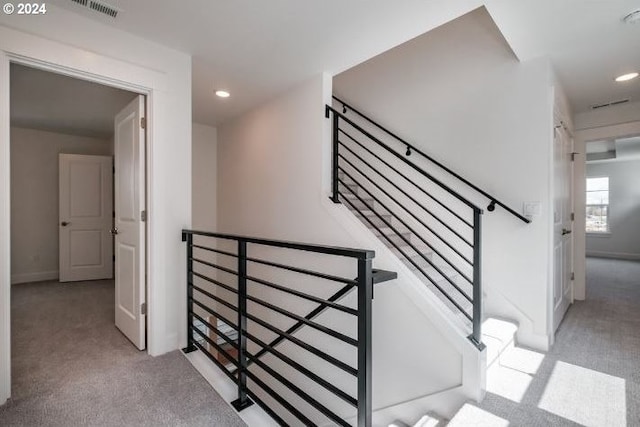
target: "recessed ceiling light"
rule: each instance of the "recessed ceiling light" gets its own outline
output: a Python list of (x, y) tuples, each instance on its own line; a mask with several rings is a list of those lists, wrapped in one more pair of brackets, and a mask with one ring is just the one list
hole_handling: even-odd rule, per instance
[(631, 12), (625, 16), (623, 18), (623, 22), (628, 23), (636, 23), (640, 22), (640, 8), (636, 10)]
[(640, 73), (636, 72), (632, 72), (634, 73), (629, 73), (616, 77), (615, 80), (617, 82), (623, 82), (631, 80), (638, 77)]
[(228, 98), (230, 95), (231, 94), (227, 91), (223, 90), (216, 90), (215, 94), (219, 97), (224, 98)]

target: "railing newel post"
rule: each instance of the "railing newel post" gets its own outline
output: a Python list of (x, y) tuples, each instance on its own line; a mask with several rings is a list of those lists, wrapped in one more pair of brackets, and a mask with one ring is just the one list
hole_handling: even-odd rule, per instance
[(357, 399), (358, 403), (357, 412), (357, 427), (370, 427), (372, 420), (372, 313), (373, 287), (372, 258), (362, 257), (358, 259), (358, 287), (357, 291), (358, 309), (358, 351), (357, 386), (358, 392)]
[(332, 119), (332, 193), (331, 200), (335, 203), (340, 203), (339, 196), (339, 159), (338, 155), (339, 145), (339, 140), (338, 136), (339, 128), (339, 116), (334, 112)]
[(482, 321), (483, 313), (482, 290), (482, 227), (482, 210), (474, 208), (473, 231), (474, 236), (473, 241), (473, 326), (473, 330), (471, 338), (475, 345), (481, 350), (485, 347), (482, 341)]
[(238, 264), (237, 268), (238, 278), (238, 297), (237, 306), (238, 322), (237, 326), (238, 336), (238, 370), (237, 372), (238, 398), (231, 403), (236, 410), (240, 411), (252, 405), (253, 401), (247, 396), (247, 375), (248, 361), (246, 353), (247, 347), (247, 339), (246, 335), (247, 327), (247, 242), (239, 238), (238, 243), (237, 258)]
[(187, 273), (186, 277), (187, 283), (187, 346), (183, 350), (184, 353), (189, 353), (198, 350), (194, 343), (194, 337), (193, 324), (194, 318), (192, 313), (193, 311), (193, 234), (182, 232), (182, 241), (186, 241), (186, 251)]

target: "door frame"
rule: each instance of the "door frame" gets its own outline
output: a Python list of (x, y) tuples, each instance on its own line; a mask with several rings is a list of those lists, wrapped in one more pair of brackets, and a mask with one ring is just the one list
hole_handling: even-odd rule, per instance
[(575, 274), (574, 289), (575, 300), (583, 300), (587, 299), (586, 286), (586, 214), (585, 210), (586, 202), (586, 142), (615, 138), (622, 138), (640, 134), (640, 120), (636, 121), (590, 127), (581, 129), (574, 132), (574, 149), (578, 154), (574, 163), (574, 211), (576, 215), (574, 225), (574, 270)]
[[(11, 272), (10, 251), (11, 239), (10, 216), (10, 95), (10, 64), (15, 63), (67, 76), (129, 91), (145, 96), (146, 119), (147, 123), (145, 135), (145, 206), (149, 207), (153, 198), (153, 177), (151, 163), (153, 148), (153, 105), (157, 103), (154, 96), (158, 86), (164, 85), (164, 78), (160, 72), (69, 46), (43, 39), (30, 43), (15, 43), (16, 47), (12, 52), (0, 44), (0, 94), (4, 95), (0, 100), (0, 207), (0, 278), (0, 406), (11, 396), (11, 323), (10, 319), (11, 283), (10, 276)], [(155, 297), (152, 276), (152, 244), (151, 233), (153, 217), (151, 215), (145, 224), (146, 230), (146, 254), (143, 268), (146, 273), (147, 313), (147, 354), (156, 354), (162, 351), (157, 349), (160, 345), (153, 342), (160, 329), (160, 321), (155, 321), (153, 302), (161, 296)], [(53, 53), (47, 49), (49, 43), (53, 43), (55, 48)], [(66, 50), (65, 54), (61, 54), (60, 50)]]

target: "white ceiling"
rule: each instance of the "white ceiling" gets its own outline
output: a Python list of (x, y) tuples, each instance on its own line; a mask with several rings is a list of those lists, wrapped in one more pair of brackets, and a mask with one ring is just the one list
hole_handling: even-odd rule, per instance
[[(545, 55), (550, 56), (575, 112), (587, 111), (591, 105), (624, 98), (640, 101), (640, 79), (623, 84), (612, 82), (616, 75), (640, 68), (640, 24), (630, 25), (621, 24), (622, 15), (640, 7), (640, 0), (420, 0), (325, 0), (321, 1), (301, 0), (191, 0), (169, 1), (147, 0), (107, 0), (122, 11), (115, 20), (85, 9), (68, 0), (51, 0), (53, 4), (193, 55), (193, 121), (215, 126), (242, 113), (301, 81), (321, 72), (336, 73), (484, 4), (516, 54), (522, 61)], [(227, 88), (232, 94), (231, 99), (219, 99), (212, 94), (215, 88)]]
[(11, 125), (69, 134), (73, 134), (107, 139), (113, 135), (114, 121), (115, 115), (134, 98), (136, 94), (90, 82), (72, 78), (11, 63), (10, 107)]

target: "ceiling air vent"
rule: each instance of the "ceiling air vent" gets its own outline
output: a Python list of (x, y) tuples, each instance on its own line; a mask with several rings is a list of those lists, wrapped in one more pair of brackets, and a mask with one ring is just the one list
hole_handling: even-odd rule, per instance
[(89, 6), (89, 8), (96, 11), (107, 15), (113, 17), (111, 18), (116, 18), (118, 13), (117, 9), (111, 6), (101, 2), (94, 1), (90, 1)]
[(609, 107), (622, 104), (629, 102), (629, 99), (622, 99), (624, 100), (613, 101), (606, 103), (601, 104), (593, 105), (590, 107), (594, 110), (602, 108)]
[(72, 2), (77, 4), (88, 8), (92, 10), (108, 16), (115, 19), (120, 11), (120, 9), (108, 4), (101, 1), (91, 0), (71, 0)]

